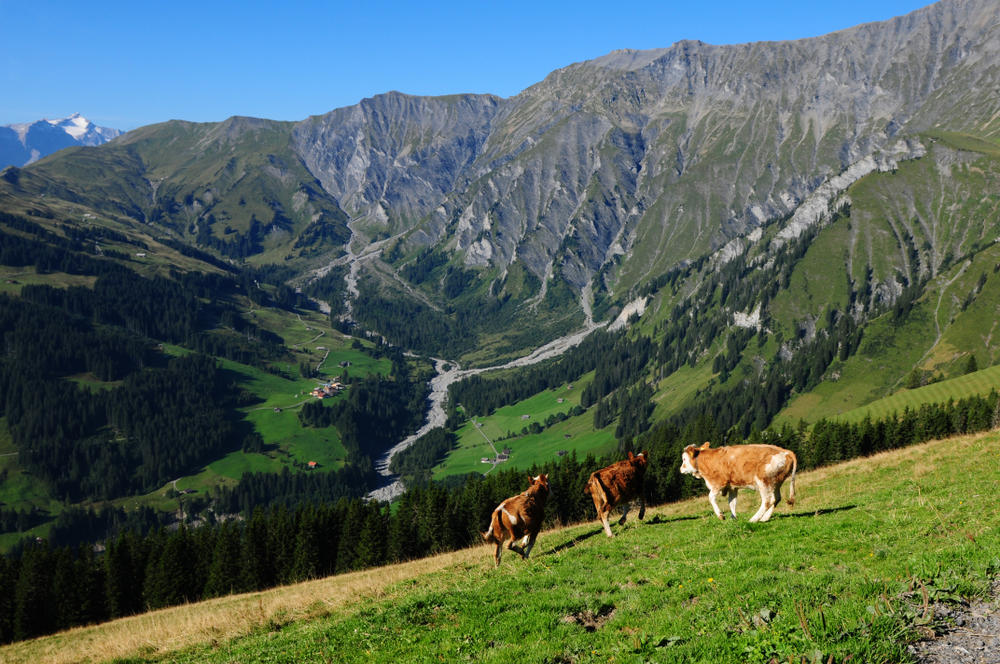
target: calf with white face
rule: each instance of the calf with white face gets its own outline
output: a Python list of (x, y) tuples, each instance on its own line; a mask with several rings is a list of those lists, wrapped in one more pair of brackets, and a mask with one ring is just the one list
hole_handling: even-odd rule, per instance
[(798, 459), (792, 451), (775, 446), (758, 444), (729, 446), (712, 449), (707, 441), (700, 448), (690, 444), (683, 451), (680, 472), (704, 479), (709, 490), (709, 499), (715, 514), (721, 521), (725, 518), (717, 503), (717, 498), (720, 494), (728, 499), (731, 514), (735, 519), (738, 488), (755, 488), (761, 495), (761, 506), (749, 521), (753, 522), (769, 520), (775, 507), (781, 500), (780, 488), (787, 478), (790, 482), (788, 504), (795, 505), (794, 482)]

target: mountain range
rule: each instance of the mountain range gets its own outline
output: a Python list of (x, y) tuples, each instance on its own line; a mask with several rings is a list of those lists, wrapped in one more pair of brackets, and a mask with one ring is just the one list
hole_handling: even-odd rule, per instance
[(106, 142), (122, 134), (121, 130), (97, 126), (79, 114), (75, 114), (60, 120), (40, 120), (35, 122), (14, 124), (0, 127), (0, 169), (10, 166), (24, 166), (61, 149), (73, 146), (95, 146)]
[[(0, 203), (9, 211), (102, 218), (136, 238), (181, 241), (233, 262), (283, 266), (298, 287), (335, 268), (341, 270), (357, 305), (333, 308), (402, 345), (481, 363), (513, 355), (579, 326), (587, 317), (610, 318), (641, 296), (649, 298), (648, 324), (668, 324), (672, 310), (735, 259), (749, 272), (774, 268), (779, 253), (801, 237), (803, 257), (779, 279), (787, 298), (748, 298), (736, 307), (715, 295), (712, 301), (734, 329), (743, 323), (779, 335), (786, 354), (795, 352), (789, 339), (807, 339), (844, 313), (863, 324), (915, 287), (924, 295), (937, 279), (991, 247), (1000, 232), (995, 195), (1000, 114), (1000, 8), (990, 0), (943, 0), (905, 16), (798, 41), (718, 45), (686, 40), (655, 51), (624, 50), (559, 69), (513, 98), (479, 95), (417, 97), (391, 92), (296, 123), (237, 117), (216, 124), (173, 121), (139, 128), (97, 147), (72, 149), (5, 172), (0, 180)], [(690, 352), (704, 360), (713, 340)], [(406, 317), (408, 330), (393, 324), (393, 315)]]

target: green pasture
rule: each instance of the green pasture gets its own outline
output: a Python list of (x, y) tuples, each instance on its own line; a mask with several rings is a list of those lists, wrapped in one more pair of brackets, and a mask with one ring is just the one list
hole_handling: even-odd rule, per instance
[[(18, 453), (8, 428), (6, 417), (0, 417), (0, 505), (8, 509), (29, 510), (32, 506), (56, 515), (62, 508), (62, 503), (52, 498), (45, 490), (42, 484), (34, 480), (23, 470), (18, 462)], [(7, 551), (13, 545), (27, 536), (45, 536), (49, 528), (48, 524), (43, 524), (25, 532), (0, 534), (0, 551)]]
[(58, 272), (43, 273), (39, 274), (33, 266), (19, 267), (0, 266), (0, 293), (5, 293), (13, 295), (19, 295), (22, 288), (26, 285), (47, 285), (59, 288), (68, 288), (72, 286), (79, 286), (92, 288), (97, 278), (93, 276), (75, 275)]
[[(576, 451), (579, 457), (588, 454), (600, 456), (614, 451), (617, 447), (613, 424), (601, 430), (593, 430), (593, 416), (589, 411), (582, 415), (570, 418), (554, 425), (537, 434), (518, 435), (513, 438), (493, 442), (498, 452), (508, 447), (511, 451), (509, 459), (496, 466), (501, 469), (527, 469), (534, 465), (557, 460), (559, 450)], [(481, 457), (494, 457), (492, 449), (478, 431), (467, 431), (467, 427), (462, 427), (461, 434), (467, 434), (469, 438), (463, 438), (459, 447), (449, 453), (443, 462), (434, 469), (433, 475), (436, 480), (450, 475), (491, 472), (492, 464), (481, 463)]]
[(706, 387), (715, 375), (712, 371), (712, 363), (711, 358), (701, 362), (693, 368), (686, 363), (676, 371), (654, 384), (655, 392), (653, 397), (654, 411), (650, 419), (654, 422), (661, 420), (672, 414), (676, 413), (679, 408), (692, 402), (700, 391)]
[(935, 318), (938, 314), (938, 289), (932, 289), (929, 295), (917, 301), (905, 319), (897, 321), (890, 312), (872, 321), (866, 328), (858, 352), (843, 362), (836, 358), (827, 370), (826, 379), (807, 393), (793, 397), (775, 419), (776, 423), (805, 421), (812, 422), (822, 418), (831, 418), (864, 405), (896, 391), (903, 385), (906, 377), (912, 370), (923, 365), (928, 353), (935, 348), (936, 335)]
[[(849, 241), (848, 220), (843, 218), (823, 230), (810, 245), (803, 258), (792, 271), (788, 288), (780, 290), (769, 306), (774, 321), (780, 323), (786, 336), (794, 337), (796, 323), (814, 315), (821, 315), (826, 310), (833, 308), (844, 310), (849, 297), (846, 270)], [(817, 325), (825, 325), (824, 320)]]
[[(580, 402), (580, 394), (593, 379), (593, 373), (588, 373), (578, 381), (544, 391), (520, 402), (500, 408), (490, 415), (469, 420), (457, 431), (458, 445), (434, 470), (434, 478), (439, 479), (454, 474), (485, 473), (492, 469), (492, 464), (482, 464), (481, 458), (495, 456), (485, 437), (492, 440), (498, 453), (508, 447), (511, 451), (510, 458), (498, 467), (527, 469), (533, 465), (558, 459), (558, 452), (574, 450), (581, 456), (590, 453), (600, 455), (614, 450), (616, 446), (612, 426), (594, 432), (592, 411), (545, 427), (545, 420), (552, 415), (567, 413)], [(542, 432), (522, 434), (522, 429), (530, 427), (533, 421), (543, 426)]]
[[(999, 291), (988, 284), (1000, 276), (992, 270), (1000, 256), (1000, 247), (991, 247), (969, 262), (960, 264), (937, 278), (927, 295), (916, 302), (907, 317), (900, 322), (888, 313), (872, 321), (865, 331), (859, 351), (845, 362), (835, 360), (827, 372), (827, 379), (807, 393), (794, 397), (776, 419), (776, 423), (837, 417), (900, 390), (910, 372), (915, 369), (949, 378), (958, 376), (968, 358), (968, 353), (958, 352), (958, 348), (973, 348), (980, 366), (990, 365), (1000, 358), (991, 337), (1000, 332), (996, 317), (1000, 302)], [(981, 275), (986, 275), (987, 286), (964, 307), (963, 303), (974, 289)], [(960, 390), (955, 398), (965, 393)]]
[(1000, 390), (1000, 365), (914, 389), (906, 389), (862, 407), (843, 413), (837, 420), (851, 422), (860, 422), (866, 417), (876, 420), (888, 418), (895, 413), (901, 413), (907, 408), (914, 411), (924, 404), (944, 403), (950, 400), (958, 400), (972, 396), (989, 394), (992, 389)]
[(13, 442), (7, 423), (6, 417), (0, 417), (0, 486), (0, 505), (20, 509), (29, 509), (33, 506), (41, 509), (58, 511), (62, 505), (48, 494), (40, 483), (34, 480), (23, 470), (18, 462), (18, 451)]
[(500, 569), (494, 569), (488, 548), (442, 571), (403, 581), (351, 603), (326, 606), (305, 621), (277, 622), (243, 637), (157, 656), (138, 654), (128, 662), (290, 662), (294, 661), (381, 662), (566, 662), (593, 663), (698, 662), (756, 664), (775, 662), (911, 662), (906, 646), (949, 623), (935, 609), (935, 601), (950, 604), (985, 596), (1000, 567), (1000, 526), (995, 517), (995, 487), (1000, 477), (1000, 432), (934, 442), (799, 475), (796, 506), (780, 505), (770, 523), (747, 523), (758, 498), (752, 491), (741, 495), (738, 520), (717, 521), (704, 497), (647, 511), (646, 520), (613, 527), (617, 537), (607, 539), (596, 522), (541, 534), (528, 562), (506, 552)]
[[(245, 418), (262, 437), (269, 448), (266, 457), (273, 460), (265, 463), (259, 454), (245, 455), (241, 452), (234, 453), (217, 462), (210, 464), (210, 468), (222, 476), (237, 479), (245, 471), (278, 470), (276, 463), (289, 464), (293, 459), (303, 463), (315, 460), (323, 469), (332, 470), (343, 466), (346, 453), (334, 428), (320, 429), (300, 426), (298, 412), (302, 404), (316, 399), (309, 392), (321, 383), (314, 379), (292, 380), (245, 365), (227, 360), (221, 360), (222, 367), (240, 377), (239, 384), (264, 401), (242, 409)], [(341, 395), (330, 400), (345, 398)], [(350, 351), (361, 355), (360, 351)]]

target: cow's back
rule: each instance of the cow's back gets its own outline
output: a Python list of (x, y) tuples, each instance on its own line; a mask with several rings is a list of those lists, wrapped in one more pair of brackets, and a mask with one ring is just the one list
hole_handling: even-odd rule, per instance
[(707, 466), (706, 452), (717, 452), (716, 463), (719, 479), (732, 486), (754, 487), (758, 479), (770, 484), (781, 482), (790, 475), (795, 466), (795, 458), (793, 453), (777, 446), (764, 444), (750, 444), (718, 448), (714, 450), (707, 450), (701, 454), (700, 463)]
[(597, 476), (600, 482), (612, 499), (616, 501), (630, 498), (638, 491), (642, 484), (645, 466), (634, 464), (628, 460), (623, 460), (594, 473), (592, 477)]

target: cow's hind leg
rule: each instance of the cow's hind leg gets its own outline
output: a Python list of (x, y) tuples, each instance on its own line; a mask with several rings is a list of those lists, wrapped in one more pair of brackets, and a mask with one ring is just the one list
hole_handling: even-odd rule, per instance
[(627, 515), (630, 510), (631, 506), (631, 502), (624, 502), (622, 509), (622, 515), (619, 521), (619, 525), (624, 525), (626, 521)]
[(767, 519), (763, 519), (766, 512), (767, 514), (769, 501), (772, 503), (772, 510), (773, 508), (773, 497), (770, 496), (769, 489), (764, 483), (758, 480), (756, 484), (758, 492), (761, 498), (761, 504), (754, 516), (750, 518), (749, 522), (756, 522)]
[(763, 499), (763, 503), (765, 510), (760, 520), (762, 522), (767, 522), (771, 517), (775, 507), (780, 501), (780, 486), (773, 488), (769, 488), (764, 492), (762, 492)]
[(718, 495), (722, 492), (718, 489), (712, 489), (709, 494), (709, 499), (715, 514), (720, 520), (725, 520), (725, 517), (718, 505), (717, 500)]
[(736, 510), (738, 491), (738, 489), (734, 488), (730, 488), (728, 492), (728, 499), (729, 509), (731, 514), (734, 519), (737, 517)]
[(526, 544), (522, 544), (522, 557), (527, 560), (533, 547), (538, 533), (536, 532), (532, 532), (525, 536)]
[(519, 554), (523, 556), (523, 552), (521, 547), (517, 546), (517, 540), (515, 536), (511, 533), (511, 537), (506, 543), (506, 548)]
[(604, 505), (599, 511), (599, 515), (601, 519), (605, 533), (609, 538), (614, 536), (610, 528), (608, 517), (609, 510), (607, 505)]

